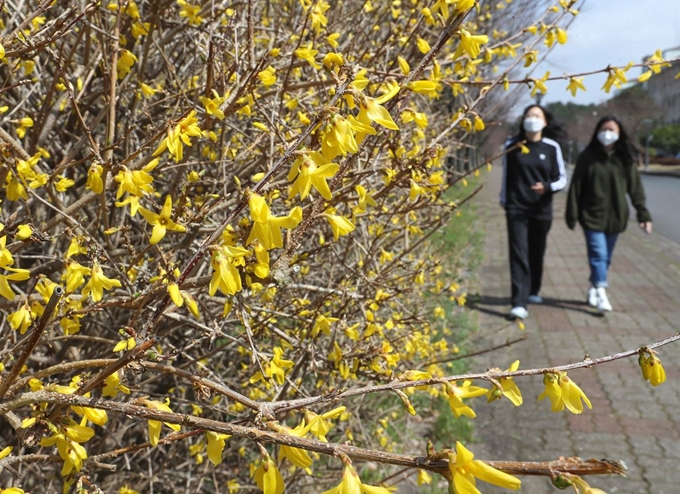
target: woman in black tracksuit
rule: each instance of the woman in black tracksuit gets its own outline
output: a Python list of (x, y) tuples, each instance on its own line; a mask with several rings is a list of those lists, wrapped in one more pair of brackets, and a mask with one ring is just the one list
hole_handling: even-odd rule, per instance
[(512, 306), (509, 317), (523, 319), (528, 316), (527, 303), (541, 303), (540, 290), (547, 236), (552, 222), (552, 195), (568, 184), (560, 146), (556, 140), (561, 139), (564, 133), (561, 127), (555, 123), (552, 114), (539, 105), (531, 105), (525, 109), (518, 135), (506, 142), (506, 152), (503, 162), (503, 181), (500, 201), (506, 212), (511, 276)]

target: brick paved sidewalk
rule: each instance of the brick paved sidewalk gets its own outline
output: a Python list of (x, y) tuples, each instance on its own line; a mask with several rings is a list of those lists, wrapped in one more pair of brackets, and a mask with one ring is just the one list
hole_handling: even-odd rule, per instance
[[(659, 350), (669, 380), (655, 389), (643, 381), (635, 358), (621, 360), (589, 370), (574, 370), (569, 375), (581, 386), (592, 402), (593, 408), (577, 416), (567, 412), (553, 413), (549, 411), (549, 399), (537, 404), (536, 399), (543, 389), (542, 379), (533, 377), (517, 380), (524, 397), (524, 404), (517, 409), (506, 399), (489, 405), (477, 400), (476, 441), (471, 448), (479, 459), (548, 461), (563, 455), (624, 460), (629, 470), (628, 477), (594, 476), (586, 480), (609, 493), (633, 493), (668, 494), (680, 492), (680, 344), (671, 344)], [(521, 359), (521, 368), (554, 366), (579, 361), (587, 354), (594, 358), (638, 347), (674, 334), (680, 329), (680, 246), (659, 235), (644, 236), (633, 224), (619, 239), (610, 273), (610, 299), (615, 311), (602, 317), (585, 305), (588, 271), (584, 237), (580, 229), (569, 231), (563, 219), (566, 193), (555, 196), (555, 219), (549, 236), (542, 293), (545, 303), (541, 306), (529, 306), (530, 315), (526, 322), (526, 340), (477, 359), (472, 367), (477, 371), (495, 365), (505, 369), (516, 359)], [(485, 260), (481, 270), (478, 302), (470, 299), (479, 312), (480, 334), (491, 334), (475, 344), (477, 350), (517, 338), (522, 332), (515, 326), (499, 332), (495, 330), (507, 323), (504, 317), (509, 310), (510, 284), (504, 211), (498, 205), (501, 170), (495, 166), (484, 189), (475, 199), (481, 222), (486, 231)], [(524, 477), (522, 493), (538, 494), (560, 492), (545, 479)], [(487, 494), (505, 491), (480, 483), (481, 491)]]

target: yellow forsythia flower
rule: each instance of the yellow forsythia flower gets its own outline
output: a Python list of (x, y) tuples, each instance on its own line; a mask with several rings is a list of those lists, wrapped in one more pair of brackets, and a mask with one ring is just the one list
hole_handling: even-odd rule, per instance
[(28, 225), (24, 224), (18, 226), (17, 231), (14, 237), (18, 240), (24, 240), (30, 238), (32, 231), (31, 227)]
[(659, 358), (653, 353), (650, 350), (649, 353), (641, 353), (638, 360), (642, 372), (643, 378), (647, 381), (649, 381), (652, 386), (657, 386), (666, 381), (666, 374)]
[[(148, 427), (149, 441), (154, 448), (158, 444), (162, 423), (156, 420), (148, 420)], [(165, 412), (172, 412), (172, 410), (169, 406), (170, 401), (167, 397), (164, 403), (157, 401), (145, 399), (144, 402), (148, 408), (149, 408)], [(179, 431), (181, 428), (180, 424), (166, 423), (164, 424), (169, 427), (174, 431)]]
[(259, 466), (254, 473), (254, 477), (257, 485), (265, 494), (283, 494), (285, 486), (283, 478), (276, 466), (275, 462), (272, 461), (269, 455), (265, 455)]
[(463, 493), (470, 493), (479, 492), (475, 487), (474, 482), (476, 478), (503, 488), (514, 490), (519, 490), (521, 486), (521, 480), (494, 468), (483, 462), (478, 460), (474, 460), (474, 454), (465, 448), (458, 440), (456, 443), (456, 454), (451, 453), (449, 460), (449, 469), (453, 477), (453, 483), (456, 487), (456, 492)]

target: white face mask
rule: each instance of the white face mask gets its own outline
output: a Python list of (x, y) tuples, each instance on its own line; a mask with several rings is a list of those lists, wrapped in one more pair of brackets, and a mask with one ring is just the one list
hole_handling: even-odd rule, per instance
[(528, 117), (523, 120), (523, 127), (526, 132), (535, 133), (541, 131), (545, 126), (545, 122), (541, 118), (535, 117)]
[(597, 138), (602, 145), (606, 147), (616, 142), (619, 138), (619, 134), (611, 130), (604, 130), (597, 133)]

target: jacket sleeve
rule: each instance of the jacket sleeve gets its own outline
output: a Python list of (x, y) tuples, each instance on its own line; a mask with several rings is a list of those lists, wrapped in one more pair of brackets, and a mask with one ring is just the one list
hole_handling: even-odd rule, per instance
[(567, 184), (567, 177), (563, 158), (560, 146), (558, 144), (555, 148), (556, 158), (551, 171), (551, 181), (549, 185), (549, 190), (552, 192), (556, 192), (565, 188)]
[(628, 193), (631, 199), (631, 201), (637, 212), (637, 219), (639, 223), (647, 222), (651, 222), (652, 220), (651, 216), (646, 206), (645, 194), (639, 172), (636, 165), (631, 163), (628, 181)]
[(587, 161), (584, 155), (582, 154), (578, 157), (576, 166), (573, 173), (570, 186), (568, 192), (566, 213), (565, 217), (567, 225), (569, 229), (574, 229), (579, 217), (579, 210), (584, 176), (587, 165)]

